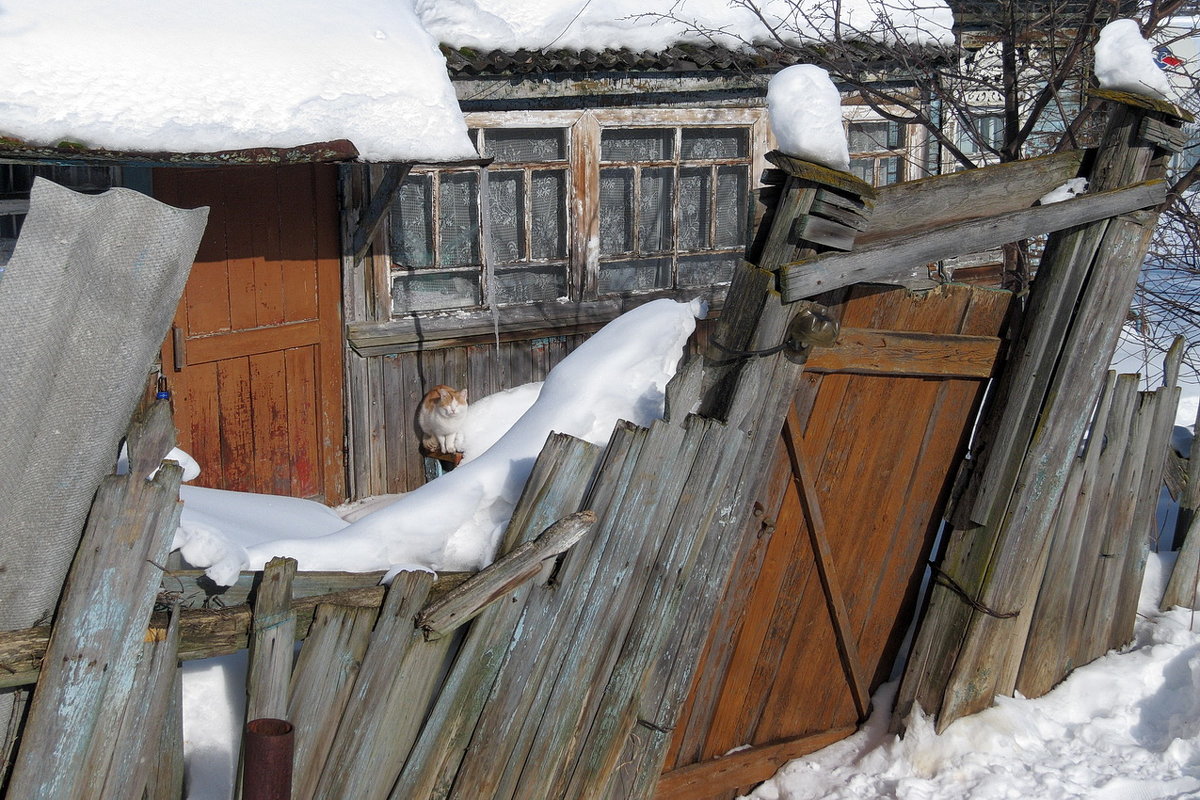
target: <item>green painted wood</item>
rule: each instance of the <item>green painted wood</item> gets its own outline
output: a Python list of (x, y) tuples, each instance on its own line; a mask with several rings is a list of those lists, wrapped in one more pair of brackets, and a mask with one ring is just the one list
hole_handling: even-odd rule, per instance
[[(510, 601), (489, 606), (468, 629), (466, 637), (443, 688), (391, 794), (394, 799), (445, 797), (450, 790), (463, 755), (491, 691), (514, 634), (523, 618), (525, 601), (532, 594), (554, 593), (554, 587), (526, 584), (513, 590)], [(559, 434), (552, 435), (539, 457), (513, 514), (502, 550), (525, 541), (558, 516), (580, 507), (600, 457), (600, 449), (580, 440)]]
[(291, 607), (291, 587), (298, 566), (295, 558), (272, 558), (265, 566), (254, 606), (254, 614), (248, 646), (249, 658), (246, 682), (247, 698), (245, 722), (262, 718), (286, 719), (288, 704), (288, 691), (292, 672), (296, 622), (296, 616)]
[[(159, 402), (136, 420), (129, 436), (132, 475), (108, 477), (100, 487), (61, 598), (46, 656), (47, 671), (37, 685), (7, 794), (30, 800), (84, 798), (94, 773), (106, 769), (110, 755), (89, 753), (94, 735), (105, 732), (100, 726), (117, 717), (133, 697), (133, 679), (162, 569), (179, 518), (178, 488), (182, 470), (175, 464), (163, 464), (152, 481), (142, 478), (169, 447), (160, 447), (175, 436), (167, 402)], [(44, 769), (46, 753), (56, 753), (55, 770)]]
[(380, 800), (387, 797), (412, 744), (427, 706), (446, 649), (442, 642), (427, 644), (413, 620), (425, 602), (434, 577), (430, 572), (402, 572), (394, 578), (335, 737), (326, 763), (335, 767), (323, 770), (314, 797), (323, 799), (350, 798), (357, 800)]
[(363, 661), (378, 611), (373, 608), (327, 605), (319, 605), (316, 611), (310, 633), (301, 650), (292, 677), (286, 718), (294, 725), (294, 765), (292, 785), (292, 800), (308, 800), (313, 796), (335, 734)]

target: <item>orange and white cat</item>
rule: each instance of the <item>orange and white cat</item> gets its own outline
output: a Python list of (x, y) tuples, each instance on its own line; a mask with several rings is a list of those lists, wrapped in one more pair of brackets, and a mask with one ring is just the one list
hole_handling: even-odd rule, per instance
[(462, 429), (468, 407), (466, 390), (456, 390), (446, 385), (436, 385), (426, 393), (421, 403), (417, 419), (422, 438), (422, 444), (428, 451), (439, 451), (446, 454), (462, 452), (464, 445), (464, 441)]

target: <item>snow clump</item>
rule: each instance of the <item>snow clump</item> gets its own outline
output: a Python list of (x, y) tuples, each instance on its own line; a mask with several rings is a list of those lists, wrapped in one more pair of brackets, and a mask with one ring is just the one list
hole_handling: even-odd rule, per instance
[(1101, 88), (1118, 91), (1124, 91), (1171, 101), (1173, 95), (1166, 74), (1156, 65), (1151, 44), (1143, 38), (1137, 22), (1131, 19), (1117, 19), (1105, 26), (1101, 31), (1095, 50), (1095, 62), (1094, 71)]
[(825, 70), (814, 65), (794, 65), (779, 72), (769, 81), (767, 97), (769, 121), (779, 149), (788, 155), (810, 161), (843, 171), (849, 170), (849, 151), (842, 120), (840, 93)]

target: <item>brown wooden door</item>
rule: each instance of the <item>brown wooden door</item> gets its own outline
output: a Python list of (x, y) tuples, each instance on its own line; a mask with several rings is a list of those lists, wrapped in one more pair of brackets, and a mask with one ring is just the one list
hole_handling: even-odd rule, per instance
[(216, 488), (316, 498), (332, 504), (344, 500), (342, 364), (339, 246), (335, 166), (298, 165), (285, 167), (167, 168), (154, 172), (155, 197), (179, 207), (210, 206), (208, 225), (163, 353), (163, 369), (171, 388), (181, 447), (195, 456), (203, 470), (196, 484)]

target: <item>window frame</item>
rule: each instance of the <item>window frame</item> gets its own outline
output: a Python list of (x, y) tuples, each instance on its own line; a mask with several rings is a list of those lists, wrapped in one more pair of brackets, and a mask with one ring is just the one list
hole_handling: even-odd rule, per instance
[[(568, 299), (500, 306), (500, 331), (586, 328), (602, 323), (633, 306), (658, 297), (692, 298), (704, 295), (715, 308), (722, 303), (728, 284), (664, 288), (614, 296), (599, 295), (599, 204), (600, 136), (605, 128), (681, 127), (686, 128), (747, 128), (749, 159), (747, 194), (749, 202), (745, 231), (747, 242), (762, 212), (753, 195), (758, 176), (767, 166), (765, 155), (771, 146), (764, 107), (708, 108), (672, 109), (611, 109), (479, 112), (464, 114), (469, 128), (567, 128), (566, 193), (568, 227), (566, 244)], [(399, 352), (441, 340), (462, 338), (463, 330), (486, 327), (491, 339), (492, 311), (486, 304), (441, 310), (393, 312), (391, 300), (392, 263), (387, 221), (379, 230), (367, 268), (374, 275), (364, 275), (367, 295), (347, 299), (347, 318), (351, 344), (360, 354)], [(462, 168), (450, 163), (414, 167), (412, 173), (436, 169), (451, 171)], [(369, 185), (378, 185), (383, 171), (378, 167), (367, 169)], [(352, 191), (354, 182), (347, 173), (344, 186)], [(492, 171), (506, 171), (507, 165), (493, 165)]]
[[(881, 163), (891, 158), (899, 158), (899, 166), (896, 183), (911, 180), (920, 177), (923, 167), (921, 155), (924, 151), (927, 134), (920, 125), (914, 124), (897, 123), (883, 116), (866, 105), (843, 105), (843, 119), (848, 143), (850, 138), (850, 126), (854, 124), (894, 124), (899, 127), (900, 143), (894, 147), (885, 145), (872, 150), (849, 151), (851, 161), (872, 158), (875, 162), (874, 173), (877, 178), (881, 173)], [(882, 110), (902, 117), (906, 113), (899, 106), (883, 106)], [(867, 181), (873, 185), (880, 186), (889, 184)]]

